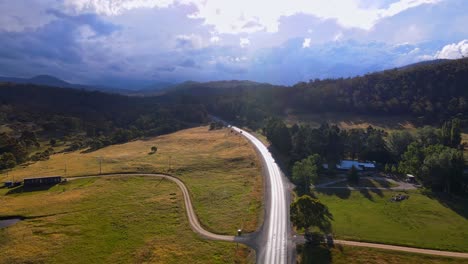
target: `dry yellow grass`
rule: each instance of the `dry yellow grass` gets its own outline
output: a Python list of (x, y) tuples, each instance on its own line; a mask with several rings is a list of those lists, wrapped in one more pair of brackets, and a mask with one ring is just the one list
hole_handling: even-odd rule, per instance
[(0, 263), (180, 263), (245, 263), (252, 260), (252, 251), (243, 246), (238, 247), (233, 243), (208, 241), (199, 237), (191, 230), (186, 216), (182, 194), (176, 185), (169, 181), (143, 177), (124, 177), (82, 179), (55, 186), (48, 190), (5, 195), (9, 189), (0, 189), (0, 215), (22, 215), (27, 219), (0, 231)]
[[(188, 187), (194, 201), (195, 210), (205, 228), (211, 231), (226, 234), (235, 234), (237, 228), (242, 228), (247, 231), (254, 231), (261, 221), (262, 195), (262, 181), (260, 164), (253, 148), (245, 139), (238, 135), (231, 133), (229, 129), (209, 131), (207, 127), (197, 127), (158, 137), (130, 142), (125, 144), (111, 146), (89, 153), (82, 153), (78, 151), (69, 153), (52, 155), (50, 160), (38, 162), (25, 166), (19, 167), (10, 172), (8, 176), (4, 173), (0, 178), (3, 181), (12, 179), (16, 180), (36, 176), (65, 175), (69, 177), (95, 174), (99, 174), (101, 162), (102, 173), (129, 172), (158, 172), (169, 173), (182, 179)], [(148, 154), (152, 146), (157, 146), (157, 153), (153, 155)]]
[(323, 113), (319, 114), (297, 115), (290, 114), (285, 118), (290, 125), (300, 122), (309, 124), (314, 127), (318, 127), (322, 123), (326, 122), (338, 125), (342, 129), (350, 129), (354, 128), (365, 129), (369, 126), (379, 129), (382, 129), (389, 132), (403, 129), (412, 130), (417, 129), (415, 125), (409, 121), (409, 118), (399, 116), (397, 117), (371, 117), (363, 115), (342, 113), (338, 114), (334, 113)]

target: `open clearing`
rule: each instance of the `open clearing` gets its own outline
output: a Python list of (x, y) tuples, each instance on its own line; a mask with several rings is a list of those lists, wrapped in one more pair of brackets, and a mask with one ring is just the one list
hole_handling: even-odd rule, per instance
[[(137, 186), (129, 188), (134, 191), (121, 189), (134, 180), (118, 181), (114, 184), (105, 180), (81, 179), (64, 186), (56, 186), (47, 191), (22, 193), (6, 195), (7, 189), (2, 189), (0, 215), (15, 215), (30, 216), (51, 214), (50, 217), (30, 219), (3, 230), (0, 246), (11, 252), (19, 249), (28, 239), (28, 245), (15, 261), (19, 262), (29, 259), (47, 259), (59, 262), (87, 251), (92, 247), (103, 247), (93, 254), (99, 263), (117, 260), (124, 262), (143, 261), (148, 259), (152, 262), (177, 263), (209, 263), (242, 262), (253, 259), (245, 247), (237, 253), (235, 244), (209, 241), (199, 238), (190, 228), (186, 219), (182, 197), (176, 185), (167, 183), (179, 203), (176, 213), (166, 212), (169, 206), (157, 194), (157, 190), (145, 189), (149, 180), (139, 180)], [(36, 176), (65, 175), (69, 177), (99, 174), (101, 164), (102, 173), (134, 172), (139, 173), (167, 173), (180, 178), (188, 187), (196, 214), (204, 228), (214, 233), (234, 235), (239, 227), (248, 232), (254, 231), (262, 221), (262, 186), (261, 165), (252, 146), (242, 137), (233, 133), (228, 129), (209, 131), (207, 127), (198, 127), (154, 138), (110, 146), (91, 153), (72, 152), (52, 155), (50, 159), (17, 168), (0, 176), (0, 181), (15, 180)], [(128, 247), (127, 243), (115, 245), (113, 239), (127, 239), (134, 234), (138, 245)], [(89, 226), (90, 220), (100, 218), (103, 213), (110, 210), (109, 216), (100, 224)], [(122, 213), (122, 221), (114, 222), (112, 213)], [(64, 191), (70, 195), (62, 195), (62, 188), (74, 188), (74, 192)], [(148, 154), (152, 146), (158, 146), (157, 154)], [(82, 256), (77, 262), (88, 262), (87, 256)], [(145, 207), (154, 208), (157, 212), (145, 211)], [(70, 241), (71, 244), (61, 246), (61, 241)], [(121, 258), (120, 254), (128, 254), (129, 259)], [(86, 204), (75, 204), (85, 198)], [(53, 222), (58, 216), (63, 222)], [(14, 205), (3, 205), (6, 200)], [(94, 184), (77, 184), (90, 181)], [(117, 207), (125, 210), (116, 212)], [(151, 201), (145, 202), (142, 196)], [(112, 188), (120, 190), (113, 193)]]
[[(181, 179), (187, 186), (191, 194), (195, 210), (203, 226), (208, 230), (215, 233), (234, 235), (239, 227), (248, 232), (254, 231), (262, 220), (262, 186), (261, 165), (252, 146), (240, 135), (235, 135), (228, 129), (209, 131), (207, 127), (198, 127), (150, 139), (134, 141), (124, 144), (110, 146), (91, 153), (83, 153), (79, 151), (63, 154), (52, 155), (50, 160), (35, 163), (28, 166), (18, 168), (9, 173), (8, 177), (4, 173), (0, 180), (20, 179), (33, 176), (67, 175), (69, 177), (84, 175), (99, 174), (101, 162), (102, 173), (134, 172), (139, 173), (165, 173), (173, 175)], [(148, 154), (152, 146), (157, 146), (157, 153), (152, 155)]]
[(315, 247), (311, 246), (304, 246), (302, 245), (298, 247), (298, 257), (300, 261), (299, 263), (306, 264), (310, 263), (319, 264), (326, 264), (330, 263), (343, 264), (366, 263), (382, 263), (389, 264), (412, 263), (416, 264), (425, 263), (429, 264), (468, 263), (467, 259), (452, 258), (432, 256), (420, 254), (415, 254), (403, 252), (399, 252), (376, 249), (365, 248), (345, 246), (336, 245), (334, 248), (329, 249), (323, 246), (319, 246)]
[(0, 263), (26, 263), (32, 260), (36, 263), (169, 263), (242, 263), (253, 258), (249, 249), (240, 245), (238, 250), (235, 243), (209, 241), (199, 237), (191, 230), (185, 213), (184, 202), (182, 194), (176, 185), (168, 180), (152, 179), (145, 177), (124, 177), (81, 179), (54, 186), (48, 190), (8, 194), (9, 189), (0, 189), (0, 215), (21, 215), (27, 219), (12, 226), (0, 230)]
[[(363, 241), (443, 250), (468, 252), (468, 201), (460, 199), (441, 202), (434, 198), (430, 198), (416, 191), (399, 192), (376, 190), (368, 190), (352, 191), (345, 189), (323, 189), (316, 191), (316, 195), (322, 202), (328, 206), (334, 218), (333, 225), (333, 231), (336, 239)], [(390, 202), (391, 197), (399, 193), (411, 195), (409, 199), (401, 202)]]

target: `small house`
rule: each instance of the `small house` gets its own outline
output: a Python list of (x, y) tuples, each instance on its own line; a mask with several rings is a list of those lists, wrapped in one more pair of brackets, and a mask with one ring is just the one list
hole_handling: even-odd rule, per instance
[[(358, 161), (354, 160), (341, 160), (340, 163), (336, 164), (336, 169), (348, 171), (349, 170), (354, 166), (358, 171), (375, 170), (376, 166), (374, 162), (367, 161), (363, 162)], [(328, 164), (324, 164), (323, 167), (328, 170)]]
[(57, 184), (62, 182), (62, 177), (60, 176), (50, 176), (52, 177), (47, 177), (29, 178), (25, 178), (24, 181), (24, 187), (35, 187), (39, 186), (52, 185)]

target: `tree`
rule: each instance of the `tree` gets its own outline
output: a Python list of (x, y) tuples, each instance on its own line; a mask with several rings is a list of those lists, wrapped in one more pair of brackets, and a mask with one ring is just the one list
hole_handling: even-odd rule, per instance
[(307, 158), (296, 162), (293, 167), (292, 172), (292, 181), (297, 185), (299, 190), (300, 190), (304, 193), (309, 193), (310, 189), (310, 184), (315, 183), (318, 178), (318, 165), (321, 167), (320, 156), (316, 155), (312, 155)]
[(11, 153), (7, 152), (0, 155), (0, 170), (13, 168), (16, 166), (16, 160), (15, 156)]
[(428, 186), (435, 190), (451, 193), (455, 190), (459, 190), (465, 184), (463, 176), (464, 163), (463, 154), (461, 151), (442, 145), (435, 145), (424, 149), (425, 158), (421, 169), (423, 182)]
[(354, 160), (355, 159), (360, 155), (363, 150), (364, 144), (365, 132), (361, 129), (355, 129), (355, 128), (348, 131), (347, 130), (345, 141), (345, 149), (349, 157)]
[(333, 215), (329, 212), (328, 208), (317, 199), (314, 199), (307, 195), (303, 195), (294, 201), (290, 206), (290, 216), (291, 220), (296, 227), (305, 229), (305, 232), (308, 233), (311, 227), (315, 227), (324, 232), (331, 232), (331, 220), (333, 220)]
[(157, 147), (156, 146), (152, 146), (151, 148), (151, 152), (149, 153), (154, 154), (157, 152)]
[(266, 125), (264, 131), (268, 140), (282, 153), (286, 155), (291, 151), (292, 144), (291, 143), (291, 136), (288, 128), (282, 120), (277, 118), (270, 118), (266, 120)]
[(349, 171), (348, 174), (348, 181), (353, 184), (359, 184), (359, 174), (357, 168), (353, 165)]
[(19, 141), (23, 142), (26, 147), (34, 146), (38, 147), (41, 145), (39, 145), (37, 137), (35, 133), (31, 131), (26, 130), (21, 133), (21, 134)]
[(386, 163), (384, 168), (384, 172), (389, 173), (391, 172), (391, 165), (387, 163)]
[(390, 157), (390, 154), (387, 149), (384, 138), (386, 134), (383, 130), (374, 129), (371, 125), (366, 130), (366, 137), (364, 141), (364, 148), (360, 155), (360, 158), (366, 160), (372, 160), (384, 163), (389, 161)]
[(421, 145), (425, 147), (426, 146), (438, 144), (440, 143), (440, 138), (439, 134), (440, 134), (439, 130), (433, 127), (429, 126), (424, 126), (424, 127), (417, 130), (418, 139)]
[(387, 139), (387, 147), (392, 156), (394, 161), (398, 161), (401, 159), (401, 155), (405, 152), (407, 148), (414, 140), (413, 136), (407, 131), (397, 131), (390, 134)]
[(413, 174), (417, 176), (420, 175), (421, 167), (423, 163), (424, 159), (424, 155), (422, 146), (417, 142), (412, 142), (407, 148), (406, 152), (402, 155), (402, 159), (398, 166), (400, 173)]

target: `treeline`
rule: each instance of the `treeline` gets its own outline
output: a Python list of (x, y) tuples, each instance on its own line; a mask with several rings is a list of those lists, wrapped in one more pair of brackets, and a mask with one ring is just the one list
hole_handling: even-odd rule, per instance
[[(3, 83), (0, 87), (0, 125), (5, 125), (14, 130), (8, 134), (2, 134), (0, 153), (8, 167), (13, 166), (13, 155), (15, 163), (21, 163), (29, 158), (29, 150), (34, 150), (24, 138), (22, 134), (32, 134), (44, 140), (58, 140), (65, 141), (73, 139), (66, 150), (70, 151), (80, 149), (94, 150), (112, 144), (123, 143), (139, 137), (162, 135), (208, 121), (206, 110), (204, 106), (189, 103), (185, 104), (166, 103), (158, 97), (129, 97), (120, 95), (97, 92), (32, 85)], [(41, 159), (47, 157), (47, 150), (41, 153), (37, 153), (30, 158)], [(39, 144), (36, 139), (35, 143)]]
[(322, 164), (327, 163), (330, 172), (341, 159), (348, 159), (377, 162), (378, 166), (386, 171), (401, 174), (414, 174), (421, 182), (425, 186), (435, 191), (442, 191), (450, 193), (468, 193), (468, 180), (464, 173), (464, 161), (461, 140), (460, 120), (454, 119), (443, 124), (441, 128), (426, 126), (417, 130), (415, 134), (404, 131), (399, 131), (389, 134), (382, 130), (376, 129), (370, 126), (366, 129), (356, 129), (342, 130), (336, 125), (323, 124), (318, 128), (313, 128), (307, 125), (294, 125), (288, 128), (280, 118), (269, 118), (265, 123), (264, 132), (270, 142), (283, 156), (289, 157), (289, 167), (291, 171), (292, 179), (298, 187), (303, 189), (303, 193), (307, 193), (310, 183), (314, 183), (324, 171)]
[[(384, 71), (353, 78), (339, 79), (313, 80), (299, 83), (291, 87), (285, 87), (251, 83), (245, 84), (241, 82), (205, 83), (192, 83), (169, 92), (163, 96), (174, 101), (198, 103), (205, 105), (210, 112), (225, 119), (238, 122), (256, 129), (259, 123), (269, 116), (281, 116), (290, 112), (302, 114), (327, 112), (364, 114), (369, 115), (403, 115), (411, 117), (420, 124), (440, 124), (444, 121), (456, 117), (462, 120), (463, 125), (468, 118), (468, 58), (432, 64), (421, 65)], [(231, 87), (225, 83), (232, 83)]]

